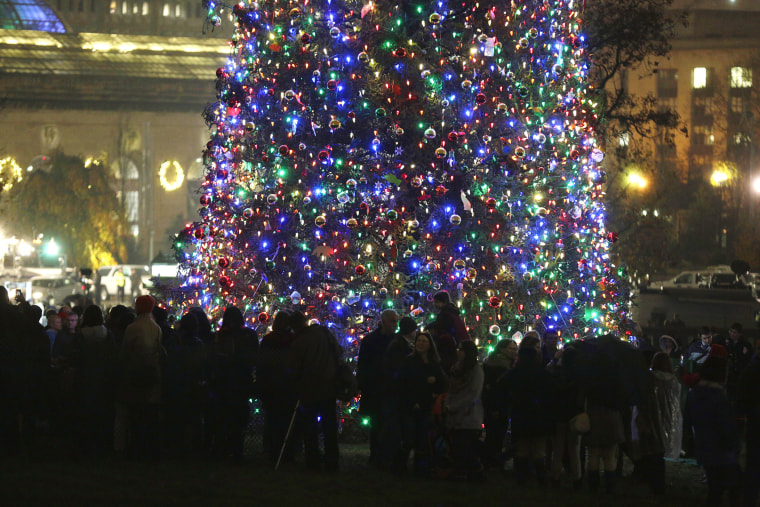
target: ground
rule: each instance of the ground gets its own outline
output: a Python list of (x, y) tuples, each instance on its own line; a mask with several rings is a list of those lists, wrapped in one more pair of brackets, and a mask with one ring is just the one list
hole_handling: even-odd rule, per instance
[(168, 459), (156, 462), (142, 462), (111, 458), (85, 460), (77, 457), (76, 451), (66, 450), (68, 456), (51, 454), (0, 460), (0, 501), (4, 506), (59, 505), (222, 506), (231, 505), (292, 506), (328, 504), (348, 506), (418, 506), (422, 507), (545, 506), (693, 506), (702, 505), (706, 496), (706, 486), (697, 480), (703, 475), (693, 461), (671, 462), (667, 463), (668, 491), (664, 497), (653, 496), (647, 487), (629, 476), (629, 465), (613, 496), (602, 493), (593, 496), (586, 490), (575, 492), (567, 481), (559, 488), (538, 488), (535, 484), (517, 485), (510, 470), (488, 469), (486, 481), (479, 483), (461, 483), (396, 476), (370, 467), (367, 463), (367, 445), (363, 442), (343, 442), (341, 446), (341, 471), (337, 473), (308, 473), (299, 462), (284, 465), (275, 472), (259, 453), (253, 453), (246, 463), (237, 466), (194, 459), (186, 460)]

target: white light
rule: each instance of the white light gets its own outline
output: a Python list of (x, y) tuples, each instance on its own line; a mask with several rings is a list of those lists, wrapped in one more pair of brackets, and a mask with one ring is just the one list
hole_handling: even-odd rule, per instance
[(752, 182), (752, 183), (751, 187), (754, 193), (760, 194), (760, 177), (756, 177)]

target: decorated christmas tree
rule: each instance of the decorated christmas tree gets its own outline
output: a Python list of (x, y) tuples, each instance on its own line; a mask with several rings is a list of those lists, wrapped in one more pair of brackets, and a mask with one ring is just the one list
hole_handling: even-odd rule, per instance
[(229, 303), (243, 308), (249, 320), (263, 327), (278, 309), (295, 308), (333, 329), (348, 347), (355, 346), (385, 308), (431, 320), (433, 294), (444, 289), (461, 309), (471, 333), (482, 345), (521, 330), (555, 328), (568, 340), (626, 328), (628, 295), (624, 270), (611, 264), (609, 246), (616, 236), (604, 226), (603, 152), (594, 136), (595, 115), (587, 84), (589, 65), (579, 18), (581, 5), (571, 0), (453, 1), (245, 0), (231, 6), (208, 2), (210, 24), (223, 26), (228, 15), (234, 25), (229, 62), (217, 71), (218, 100), (204, 111), (212, 135), (203, 153), (207, 174), (200, 192), (200, 219), (179, 234), (174, 247), (184, 275), (184, 286), (170, 294), (169, 305), (201, 306), (216, 318)]

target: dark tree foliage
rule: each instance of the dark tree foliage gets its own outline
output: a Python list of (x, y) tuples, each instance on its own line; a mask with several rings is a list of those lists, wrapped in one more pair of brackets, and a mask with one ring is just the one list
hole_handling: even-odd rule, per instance
[(660, 59), (666, 59), (671, 49), (671, 42), (680, 26), (687, 26), (684, 12), (669, 10), (674, 0), (593, 0), (587, 2), (583, 16), (587, 29), (589, 49), (594, 63), (592, 74), (599, 101), (600, 130), (606, 139), (613, 139), (628, 131), (648, 138), (654, 135), (656, 127), (676, 128), (680, 125), (678, 112), (671, 109), (659, 110), (654, 95), (638, 96), (630, 93), (626, 84), (627, 76), (635, 73), (639, 75), (651, 75), (657, 72)]
[(3, 204), (6, 222), (14, 225), (14, 230), (19, 234), (44, 234), (44, 238), (53, 238), (63, 246), (69, 265), (86, 266), (109, 264), (126, 261), (127, 225), (123, 211), (111, 186), (110, 172), (101, 164), (96, 162), (86, 167), (81, 158), (60, 153), (52, 156), (50, 171), (36, 170), (15, 185), (5, 197)]

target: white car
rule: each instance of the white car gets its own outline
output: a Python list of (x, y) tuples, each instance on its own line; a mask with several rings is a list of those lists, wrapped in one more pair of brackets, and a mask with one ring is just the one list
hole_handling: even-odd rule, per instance
[[(68, 296), (83, 293), (82, 284), (70, 277), (62, 276), (39, 276), (31, 278), (31, 295), (32, 301), (46, 304), (50, 306), (65, 304)], [(11, 294), (11, 299), (15, 296)]]
[(673, 278), (662, 282), (656, 282), (652, 284), (652, 287), (662, 290), (665, 289), (692, 289), (708, 287), (713, 272), (705, 271), (684, 271)]
[[(109, 298), (118, 297), (118, 289), (116, 273), (121, 267), (124, 277), (124, 296), (126, 301), (139, 295), (146, 294), (145, 284), (150, 281), (150, 271), (148, 266), (140, 265), (114, 265), (112, 266), (103, 266), (97, 270), (100, 280), (100, 293), (102, 301), (107, 301)], [(138, 285), (133, 288), (133, 282)]]

